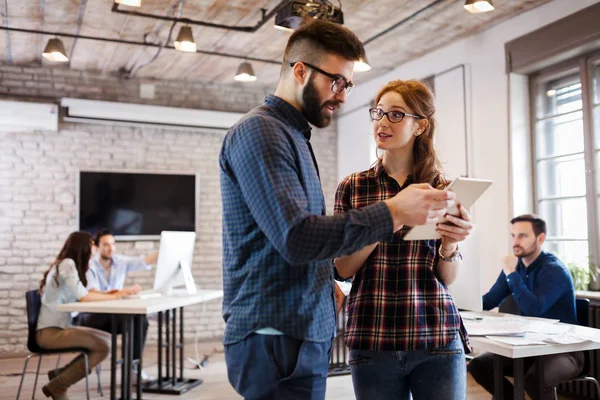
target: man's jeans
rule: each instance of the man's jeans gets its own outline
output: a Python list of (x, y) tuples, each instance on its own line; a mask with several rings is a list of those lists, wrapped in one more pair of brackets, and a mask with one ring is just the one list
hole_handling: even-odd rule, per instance
[(227, 366), (229, 381), (236, 391), (246, 399), (251, 400), (292, 399), (305, 400), (321, 400), (325, 399), (325, 393), (331, 347), (331, 341), (325, 342), (314, 342), (298, 340), (284, 335), (268, 335), (252, 334), (240, 342), (225, 346), (225, 358)]
[(409, 351), (380, 351), (350, 350), (350, 363), (355, 394), (357, 400), (401, 400), (409, 399), (409, 392), (415, 400), (464, 400), (466, 396), (466, 364), (463, 344), (458, 334), (451, 343), (444, 347), (436, 349)]

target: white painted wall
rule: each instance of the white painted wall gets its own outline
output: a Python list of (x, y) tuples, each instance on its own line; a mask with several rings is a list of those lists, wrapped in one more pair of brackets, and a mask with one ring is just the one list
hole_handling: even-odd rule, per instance
[[(470, 176), (491, 179), (496, 182), (481, 199), (473, 211), (477, 226), (474, 239), (477, 244), (478, 254), (469, 254), (481, 268), (481, 289), (485, 293), (496, 279), (500, 269), (499, 259), (511, 250), (509, 240), (509, 221), (512, 216), (512, 190), (510, 185), (509, 130), (509, 80), (505, 70), (505, 43), (594, 4), (600, 0), (580, 0), (574, 1), (554, 0), (493, 27), (477, 35), (463, 39), (401, 66), (387, 74), (357, 86), (347, 100), (344, 110), (353, 110), (362, 106), (373, 97), (379, 88), (392, 79), (424, 78), (465, 63), (467, 69), (467, 134), (470, 148), (469, 169)], [(353, 129), (358, 120), (354, 113), (344, 114), (343, 110), (338, 122), (338, 144), (346, 143), (338, 146), (338, 175), (344, 176), (351, 172), (367, 169), (371, 147), (371, 136), (362, 134), (363, 127)], [(521, 201), (517, 208), (521, 211), (528, 200)], [(444, 127), (440, 125), (439, 136), (445, 135)], [(470, 270), (466, 269), (462, 272), (468, 276)], [(438, 103), (438, 109), (446, 106)], [(529, 170), (522, 175), (531, 174)]]

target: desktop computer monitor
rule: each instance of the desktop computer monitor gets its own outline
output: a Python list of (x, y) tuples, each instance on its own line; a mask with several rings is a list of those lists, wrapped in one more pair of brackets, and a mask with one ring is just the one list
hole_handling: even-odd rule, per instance
[(191, 271), (192, 260), (194, 252), (196, 233), (194, 232), (168, 231), (161, 231), (158, 260), (155, 273), (155, 277), (153, 289), (167, 294), (171, 294), (173, 288), (180, 286), (185, 286), (188, 294), (192, 294), (196, 293), (196, 288)]

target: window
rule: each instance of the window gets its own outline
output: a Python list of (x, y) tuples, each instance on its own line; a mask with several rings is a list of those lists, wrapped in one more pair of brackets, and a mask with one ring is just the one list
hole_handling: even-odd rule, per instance
[(598, 242), (600, 223), (598, 216), (600, 203), (600, 54), (575, 59), (558, 67), (549, 68), (532, 76), (532, 106), (535, 200), (537, 212), (547, 223), (546, 250), (554, 253), (566, 263), (575, 263), (586, 266), (592, 261), (600, 258)]

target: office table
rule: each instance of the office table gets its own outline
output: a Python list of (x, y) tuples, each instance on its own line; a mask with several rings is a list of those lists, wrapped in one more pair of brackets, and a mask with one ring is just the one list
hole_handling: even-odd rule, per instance
[[(202, 383), (202, 380), (183, 378), (184, 327), (183, 307), (198, 304), (223, 297), (222, 290), (199, 290), (195, 295), (182, 294), (146, 299), (127, 299), (91, 302), (77, 302), (58, 305), (56, 310), (68, 312), (77, 312), (113, 314), (113, 324), (111, 354), (111, 389), (110, 400), (116, 400), (116, 366), (122, 363), (121, 380), (121, 400), (132, 400), (132, 388), (131, 370), (133, 365), (137, 365), (137, 400), (141, 399), (141, 391), (168, 394), (181, 394)], [(133, 331), (134, 324), (138, 324), (138, 332), (142, 333), (142, 316), (158, 312), (158, 379), (143, 385), (141, 384), (142, 352), (139, 348), (140, 360), (133, 360)], [(122, 320), (122, 328), (121, 359), (117, 359), (117, 335), (116, 331), (118, 319)], [(162, 353), (166, 349), (166, 373), (163, 378)], [(177, 354), (179, 348), (179, 379), (176, 375)], [(179, 339), (177, 333), (177, 309), (179, 309)], [(165, 327), (166, 339), (163, 344), (163, 323)], [(171, 332), (168, 326), (172, 323)]]
[[(562, 353), (600, 349), (600, 342), (587, 341), (579, 343), (569, 344), (560, 344), (512, 345), (495, 341), (482, 336), (469, 336), (472, 347), (478, 350), (489, 352), (496, 355), (494, 362), (494, 398), (499, 399), (503, 398), (503, 393), (502, 381), (504, 378), (502, 373), (501, 356), (507, 357), (513, 359), (514, 381), (514, 400), (524, 400), (524, 366), (523, 359), (529, 357), (536, 357), (535, 364), (537, 378), (540, 383), (540, 393), (543, 393), (543, 383), (544, 373), (541, 356)], [(570, 326), (572, 332), (576, 334), (580, 333), (586, 336), (594, 336), (600, 338), (600, 329), (590, 328), (577, 325), (564, 324), (560, 322), (556, 324)], [(482, 312), (478, 315), (488, 317), (493, 316), (527, 320), (529, 317), (522, 317), (510, 314), (497, 313), (493, 312)], [(543, 321), (541, 318), (534, 318), (538, 320)]]

